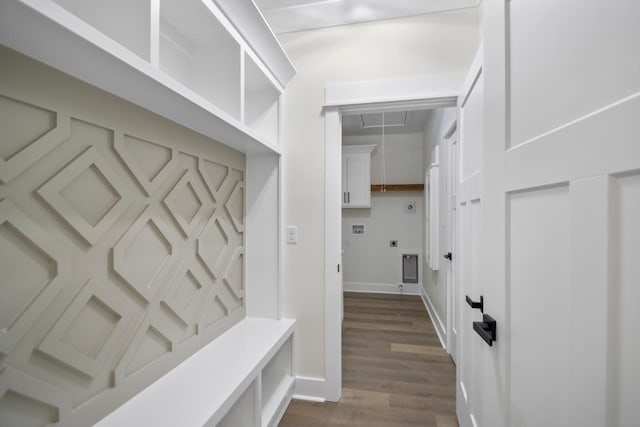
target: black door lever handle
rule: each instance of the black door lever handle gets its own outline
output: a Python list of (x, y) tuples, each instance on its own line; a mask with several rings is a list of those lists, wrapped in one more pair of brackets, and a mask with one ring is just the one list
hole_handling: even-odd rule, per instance
[(452, 259), (452, 254), (453, 253), (449, 252), (445, 254), (444, 253), (443, 257), (448, 260), (451, 261)]
[(480, 298), (479, 302), (476, 302), (472, 300), (469, 296), (466, 296), (466, 301), (468, 305), (472, 308), (478, 308), (483, 314), (484, 303), (483, 296), (480, 296)]
[(492, 346), (493, 342), (496, 341), (496, 321), (490, 316), (486, 314), (483, 314), (483, 322), (473, 322), (473, 328), (476, 333), (490, 346)]

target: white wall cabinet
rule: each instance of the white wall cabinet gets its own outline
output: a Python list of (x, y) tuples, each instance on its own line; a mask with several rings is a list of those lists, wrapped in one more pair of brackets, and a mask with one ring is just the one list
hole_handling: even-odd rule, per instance
[(342, 151), (342, 208), (370, 208), (371, 204), (371, 155), (376, 146), (374, 145), (358, 145), (354, 146), (343, 146)]

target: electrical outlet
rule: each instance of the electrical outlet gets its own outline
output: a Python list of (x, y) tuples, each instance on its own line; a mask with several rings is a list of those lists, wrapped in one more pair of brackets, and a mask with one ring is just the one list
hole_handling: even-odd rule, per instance
[(405, 203), (405, 213), (414, 214), (416, 211), (416, 201), (409, 201)]
[(391, 240), (390, 243), (390, 247), (397, 247), (398, 245), (398, 241), (396, 240)]

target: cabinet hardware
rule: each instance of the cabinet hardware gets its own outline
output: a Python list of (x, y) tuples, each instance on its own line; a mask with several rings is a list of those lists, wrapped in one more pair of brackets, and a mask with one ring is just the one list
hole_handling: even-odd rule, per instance
[(444, 258), (449, 260), (450, 262), (452, 259), (452, 254), (453, 253), (449, 252), (445, 254), (444, 253)]

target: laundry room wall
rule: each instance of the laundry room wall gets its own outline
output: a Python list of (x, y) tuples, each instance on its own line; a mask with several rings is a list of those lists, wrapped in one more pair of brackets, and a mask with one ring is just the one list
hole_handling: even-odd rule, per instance
[[(401, 286), (401, 254), (416, 254), (420, 257), (422, 243), (423, 225), (423, 210), (422, 191), (371, 191), (371, 208), (342, 208), (343, 272), (344, 290), (378, 292), (417, 293), (419, 284), (409, 284)], [(343, 145), (377, 145), (371, 160), (372, 184), (383, 184), (383, 162), (385, 167), (386, 184), (422, 184), (423, 154), (423, 134), (419, 132), (404, 134), (385, 134), (385, 146), (383, 151), (381, 135), (371, 136), (343, 136)], [(352, 225), (364, 225), (365, 234), (352, 234)], [(391, 247), (391, 241), (397, 242), (396, 246)], [(408, 204), (414, 205), (414, 209), (408, 209)]]

